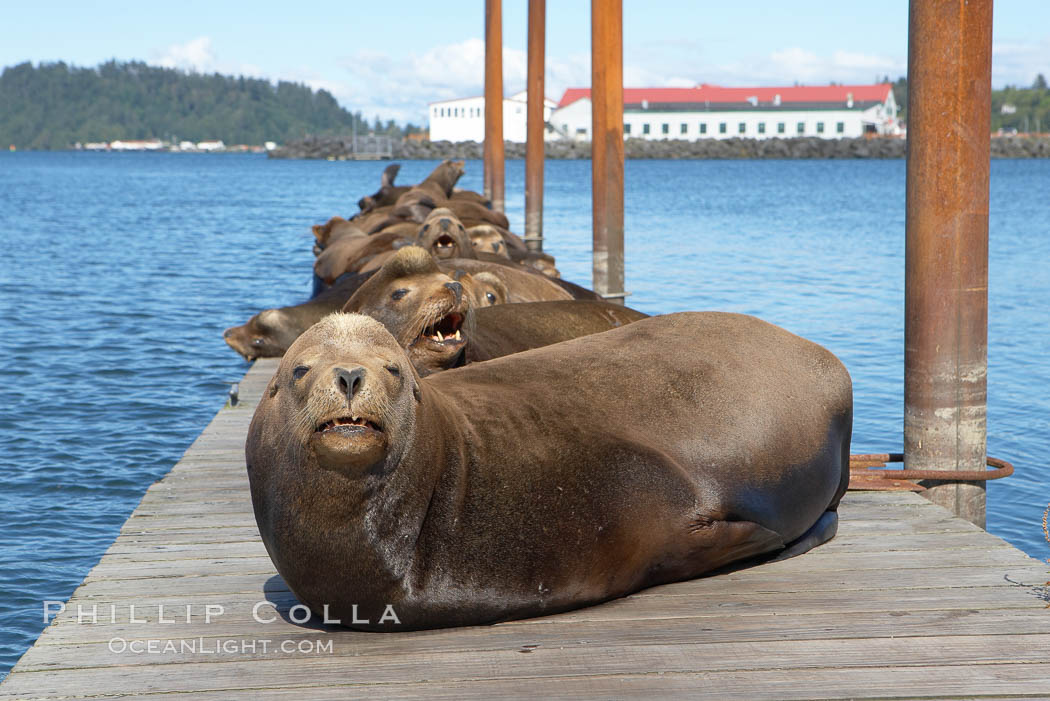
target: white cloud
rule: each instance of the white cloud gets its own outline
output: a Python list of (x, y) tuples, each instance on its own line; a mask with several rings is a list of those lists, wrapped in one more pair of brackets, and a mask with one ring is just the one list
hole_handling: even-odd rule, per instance
[(210, 37), (202, 36), (180, 44), (174, 44), (166, 48), (156, 62), (160, 66), (185, 70), (190, 70), (203, 73), (215, 70), (216, 62)]
[(994, 42), (992, 52), (992, 85), (998, 88), (1010, 85), (1021, 87), (1029, 87), (1039, 73), (1050, 78), (1050, 35), (1039, 40), (1024, 43), (1010, 42)]
[(798, 47), (787, 47), (762, 56), (754, 56), (739, 62), (711, 67), (703, 81), (731, 86), (790, 84), (826, 84), (831, 82), (865, 84), (888, 75), (892, 80), (906, 72), (906, 59), (840, 50), (834, 51), (829, 57)]

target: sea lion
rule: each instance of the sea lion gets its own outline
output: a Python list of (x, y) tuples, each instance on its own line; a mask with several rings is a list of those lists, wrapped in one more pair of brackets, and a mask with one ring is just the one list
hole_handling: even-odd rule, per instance
[(401, 195), (392, 210), (392, 214), (400, 218), (422, 223), (431, 210), (447, 202), (456, 183), (464, 172), (464, 162), (445, 159), (420, 183)]
[(510, 259), (506, 242), (498, 229), (492, 225), (487, 224), (470, 227), (465, 230), (475, 251), (483, 251), (499, 257)]
[(476, 256), (470, 237), (466, 233), (466, 229), (453, 212), (446, 208), (440, 207), (431, 211), (420, 227), (415, 244), (427, 250), (439, 259), (458, 258), (472, 258)]
[(649, 317), (645, 313), (623, 306), (602, 301), (582, 300), (562, 300), (502, 305), (500, 307), (474, 308), (469, 310), (464, 326), (469, 331), (464, 337), (466, 343), (463, 353), (465, 363), (484, 361), (616, 328)]
[(315, 237), (315, 255), (339, 238), (346, 237), (358, 237), (365, 236), (366, 232), (359, 227), (357, 223), (349, 221), (339, 216), (333, 216), (325, 224), (312, 226), (312, 232)]
[(339, 311), (353, 294), (373, 273), (348, 275), (306, 302), (274, 309), (265, 309), (254, 315), (244, 324), (226, 329), (223, 336), (226, 343), (249, 362), (262, 357), (280, 357), (301, 333), (328, 314)]
[[(471, 315), (493, 305), (504, 305), (508, 297), (505, 285), (493, 273), (481, 272), (474, 276), (460, 272), (453, 277), (442, 271), (435, 259), (422, 248), (412, 246), (401, 249), (372, 277), (351, 296), (342, 311), (367, 315), (380, 321), (405, 349), (418, 372), (425, 375), (469, 362), (468, 342), (474, 335)], [(519, 350), (574, 337), (570, 329), (576, 324), (563, 313), (559, 329), (545, 328), (539, 319), (524, 325), (535, 334), (531, 340), (508, 329), (503, 336), (514, 338), (520, 346)], [(489, 357), (501, 354), (492, 342)], [(502, 348), (509, 347), (515, 342), (504, 338)], [(607, 323), (600, 331), (614, 327)]]
[(362, 213), (367, 213), (378, 207), (394, 205), (400, 195), (410, 190), (412, 186), (395, 186), (394, 181), (400, 168), (400, 164), (391, 164), (384, 169), (381, 178), (381, 184), (379, 190), (371, 196), (364, 196), (359, 200), (358, 205)]
[(547, 276), (536, 270), (493, 256), (487, 256), (485, 260), (466, 258), (450, 259), (439, 261), (439, 266), (444, 270), (459, 270), (474, 275), (483, 272), (490, 272), (498, 278), (507, 286), (509, 303), (548, 301), (563, 299), (588, 299), (601, 300), (600, 296), (586, 288), (564, 280)]
[(359, 237), (344, 237), (330, 243), (317, 257), (314, 263), (314, 273), (327, 284), (331, 284), (344, 273), (359, 271), (367, 263), (378, 255), (393, 250), (401, 245), (411, 243), (395, 231)]
[(852, 388), (846, 368), (826, 349), (752, 317), (721, 313), (679, 313), (637, 321), (620, 328), (418, 379), (398, 342), (378, 321), (360, 315), (332, 314), (303, 334), (287, 352), (255, 411), (246, 442), (246, 463), (256, 520), (263, 542), (283, 580), (305, 605), (352, 628), (387, 631), (479, 624), (554, 613), (626, 595), (645, 587), (691, 578), (735, 562), (762, 555), (794, 556), (834, 537), (838, 501), (846, 489), (852, 413)]

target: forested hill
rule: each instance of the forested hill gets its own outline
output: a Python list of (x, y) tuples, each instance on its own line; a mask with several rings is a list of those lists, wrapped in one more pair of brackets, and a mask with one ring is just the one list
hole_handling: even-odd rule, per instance
[(267, 141), (281, 142), (309, 134), (349, 133), (352, 120), (358, 120), (357, 128), (369, 129), (360, 118), (341, 108), (328, 92), (289, 82), (273, 83), (260, 79), (191, 73), (134, 62), (111, 61), (94, 68), (80, 68), (60, 62), (35, 66), (28, 62), (4, 69), (0, 77), (0, 147), (12, 144), (21, 149), (65, 149), (74, 144), (121, 139), (221, 140), (228, 144), (261, 144)]

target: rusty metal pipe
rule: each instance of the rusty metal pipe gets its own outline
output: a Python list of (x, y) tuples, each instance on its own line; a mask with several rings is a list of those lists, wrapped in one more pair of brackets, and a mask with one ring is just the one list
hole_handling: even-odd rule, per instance
[[(911, 0), (909, 32), (906, 257), (904, 469), (908, 470), (983, 471), (986, 458), (987, 308), (992, 0)], [(936, 485), (925, 493), (928, 497), (982, 527), (986, 519), (984, 482)]]
[(592, 183), (593, 217), (593, 290), (610, 302), (624, 304), (624, 186), (622, 0), (592, 0), (591, 12), (592, 34)]
[(502, 32), (502, 9), (501, 0), (486, 0), (485, 9), (485, 74), (484, 78), (485, 114), (485, 138), (483, 147), (484, 169), (483, 179), (485, 196), (491, 200), (493, 209), (503, 212), (505, 208), (505, 196), (503, 122)]
[(542, 217), (543, 211), (544, 149), (545, 124), (544, 115), (545, 25), (545, 0), (529, 0), (528, 10), (527, 65), (527, 125), (525, 171), (525, 231), (524, 242), (528, 250), (541, 252), (543, 245)]

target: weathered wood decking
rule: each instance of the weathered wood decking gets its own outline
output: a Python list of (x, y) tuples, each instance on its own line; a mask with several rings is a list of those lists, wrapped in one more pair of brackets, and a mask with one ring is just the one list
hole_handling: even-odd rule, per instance
[[(214, 699), (247, 698), (338, 699), (353, 697), (489, 698), (499, 696), (679, 697), (724, 699), (1050, 697), (1050, 610), (1045, 609), (1048, 566), (911, 493), (849, 493), (843, 503), (837, 539), (799, 558), (649, 590), (621, 600), (567, 614), (484, 627), (395, 634), (364, 633), (285, 621), (295, 602), (268, 559), (254, 524), (243, 461), (243, 440), (254, 406), (276, 364), (258, 362), (240, 385), (241, 404), (223, 409), (166, 478), (152, 486), (102, 559), (0, 687), (0, 699), (92, 697), (117, 695)], [(205, 622), (207, 605), (222, 605), (224, 612)], [(257, 623), (251, 612), (260, 601), (259, 617), (276, 621)]]

